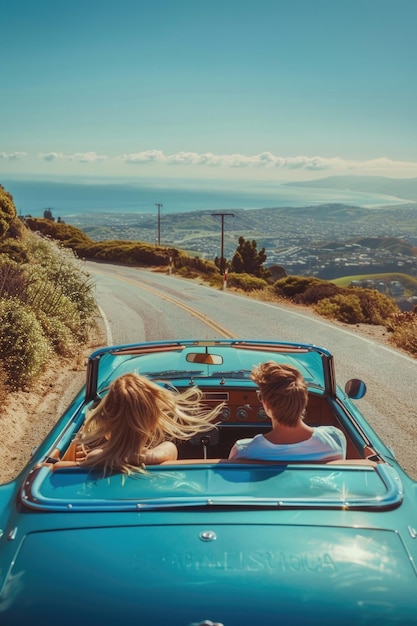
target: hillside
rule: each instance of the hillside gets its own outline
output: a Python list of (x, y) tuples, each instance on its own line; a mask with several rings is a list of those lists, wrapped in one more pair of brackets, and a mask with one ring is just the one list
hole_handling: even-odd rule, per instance
[[(417, 246), (417, 204), (391, 208), (370, 209), (339, 204), (329, 204), (297, 208), (268, 208), (252, 210), (236, 210), (224, 220), (224, 243), (226, 256), (230, 257), (234, 253), (239, 236), (256, 240), (259, 246), (271, 250), (294, 246), (309, 247), (332, 241), (345, 241), (366, 237), (395, 237)], [(161, 218), (161, 244), (191, 250), (213, 260), (219, 253), (221, 228), (220, 219), (207, 210), (186, 213), (166, 214)], [(94, 241), (109, 239), (140, 240), (155, 244), (157, 237), (157, 217), (149, 214), (109, 213), (99, 215), (86, 213), (73, 220), (73, 225), (81, 229)]]
[[(405, 240), (394, 237), (360, 237), (348, 240), (343, 244), (346, 246), (355, 246), (368, 249), (374, 251), (388, 251), (394, 254), (403, 255), (410, 257), (417, 257), (417, 246), (412, 245)], [(340, 248), (340, 242), (336, 241), (331, 242), (325, 242), (321, 245), (317, 246), (318, 249), (324, 248), (329, 249), (336, 249)]]
[(314, 180), (290, 183), (285, 184), (288, 186), (292, 186), (316, 188), (323, 188), (343, 190), (359, 191), (367, 193), (375, 193), (393, 196), (415, 202), (417, 201), (417, 178), (398, 179), (378, 176), (332, 176)]
[(378, 274), (369, 274), (344, 276), (344, 277), (330, 281), (340, 287), (347, 287), (353, 282), (360, 280), (365, 281), (383, 281), (387, 283), (392, 282), (398, 282), (408, 291), (413, 295), (417, 295), (417, 278), (401, 273), (382, 273)]
[[(236, 211), (224, 220), (224, 250), (226, 259), (231, 259), (236, 250), (239, 237), (256, 241), (259, 249), (265, 248), (267, 256), (266, 266), (282, 265), (289, 274), (310, 275), (330, 280), (344, 275), (389, 272), (417, 274), (417, 207), (375, 210), (336, 204), (327, 204), (296, 209), (264, 209)], [(149, 254), (150, 246), (154, 249), (157, 232), (156, 215), (102, 214), (97, 224), (97, 215), (83, 215), (82, 223), (75, 223), (73, 227), (80, 229), (79, 235), (67, 233), (69, 238), (73, 237), (74, 247), (80, 256), (97, 258), (98, 246), (102, 250), (100, 259), (105, 261), (115, 242), (121, 242), (119, 262), (125, 262), (132, 249), (140, 244)], [(185, 251), (190, 255), (212, 263), (220, 253), (221, 224), (219, 218), (209, 211), (191, 213), (164, 215), (161, 221), (161, 244), (154, 264), (166, 264), (167, 251), (173, 249)], [(40, 229), (39, 218), (31, 218), (26, 221), (34, 229)], [(54, 223), (50, 222), (48, 234), (54, 237)]]

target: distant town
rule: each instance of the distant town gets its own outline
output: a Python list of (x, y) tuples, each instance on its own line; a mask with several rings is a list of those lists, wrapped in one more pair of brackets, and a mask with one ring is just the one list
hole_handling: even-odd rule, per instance
[[(372, 273), (400, 272), (417, 277), (417, 204), (411, 203), (401, 207), (378, 209), (367, 209), (334, 204), (295, 209), (285, 208), (228, 211), (223, 218), (223, 234), (221, 226), (220, 212), (213, 213), (206, 211), (190, 213), (161, 214), (158, 233), (158, 222), (156, 214), (87, 214), (74, 218), (71, 223), (84, 231), (95, 241), (110, 239), (138, 240), (156, 244), (159, 238), (161, 246), (182, 248), (190, 253), (212, 260), (221, 253), (221, 236), (223, 235), (224, 255), (227, 259), (233, 256), (240, 236), (256, 241), (258, 249), (265, 248), (267, 256), (266, 266), (282, 265), (289, 274), (308, 275), (328, 279), (349, 275), (360, 275)], [(383, 246), (379, 240), (382, 237), (387, 239)]]

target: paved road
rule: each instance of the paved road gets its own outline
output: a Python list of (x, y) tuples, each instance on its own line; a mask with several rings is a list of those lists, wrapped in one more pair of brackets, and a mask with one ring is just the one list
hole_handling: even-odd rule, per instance
[(342, 387), (349, 378), (360, 377), (367, 383), (368, 394), (356, 404), (387, 445), (393, 448), (398, 459), (410, 476), (417, 479), (417, 457), (415, 453), (417, 442), (417, 361), (399, 352), (326, 322), (317, 316), (275, 304), (261, 302), (245, 297), (199, 285), (195, 282), (145, 270), (87, 262), (86, 266), (96, 282), (96, 296), (108, 328), (108, 342), (114, 344), (167, 339), (233, 337), (249, 339), (269, 339), (312, 343), (328, 349), (334, 354), (337, 379)]

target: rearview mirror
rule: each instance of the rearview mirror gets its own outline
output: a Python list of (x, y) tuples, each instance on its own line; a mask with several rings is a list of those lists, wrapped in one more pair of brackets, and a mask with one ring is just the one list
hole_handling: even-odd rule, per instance
[(223, 363), (223, 359), (220, 355), (214, 354), (210, 354), (205, 352), (203, 353), (189, 353), (185, 356), (187, 361), (193, 363), (213, 365), (219, 365)]

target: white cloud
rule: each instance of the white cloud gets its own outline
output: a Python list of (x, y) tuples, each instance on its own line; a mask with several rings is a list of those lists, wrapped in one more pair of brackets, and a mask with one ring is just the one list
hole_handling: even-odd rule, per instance
[(202, 153), (182, 151), (166, 155), (162, 150), (148, 150), (142, 152), (120, 155), (116, 159), (127, 164), (140, 165), (154, 163), (183, 166), (200, 166), (234, 168), (258, 168), (317, 171), (364, 170), (386, 170), (402, 168), (413, 168), (417, 170), (417, 163), (393, 161), (384, 157), (371, 160), (346, 160), (340, 157), (329, 158), (317, 156), (310, 157), (302, 155), (293, 157), (281, 157), (267, 151), (254, 155), (245, 155), (237, 153), (227, 154), (215, 154), (211, 152)]
[(51, 162), (51, 161), (64, 160), (75, 161), (83, 163), (91, 163), (106, 160), (108, 157), (104, 155), (99, 155), (95, 152), (92, 151), (88, 152), (82, 152), (76, 153), (69, 155), (59, 152), (40, 153), (39, 156), (43, 160)]
[(202, 154), (191, 152), (181, 151), (181, 152), (167, 156), (165, 161), (170, 164), (187, 165), (194, 165), (209, 164), (210, 158), (215, 156), (210, 153)]
[[(69, 154), (57, 151), (52, 151), (38, 154), (38, 158), (50, 163), (67, 162), (77, 163), (81, 167), (85, 164), (92, 164), (107, 161), (113, 168), (115, 163), (122, 165), (157, 167), (162, 165), (166, 168), (170, 166), (221, 169), (226, 171), (232, 169), (255, 169), (265, 171), (264, 176), (277, 171), (291, 173), (299, 178), (302, 173), (352, 174), (353, 173), (404, 177), (409, 176), (417, 176), (417, 162), (398, 161), (385, 157), (363, 160), (344, 159), (340, 157), (307, 156), (303, 155), (286, 157), (277, 155), (267, 151), (252, 155), (238, 153), (220, 154), (209, 152), (180, 151), (175, 153), (167, 154), (157, 148), (143, 151), (112, 156), (99, 154), (94, 151), (76, 152)], [(0, 152), (0, 159), (15, 161), (21, 158), (31, 156), (24, 152)]]
[(17, 160), (26, 156), (27, 156), (28, 153), (24, 152), (19, 152), (14, 152), (8, 153), (4, 152), (0, 152), (0, 158), (3, 159), (11, 161)]
[(65, 159), (65, 155), (62, 153), (54, 152), (50, 152), (48, 153), (41, 153), (40, 152), (39, 157), (44, 160), (50, 162), (57, 160)]
[(368, 169), (385, 169), (402, 167), (407, 168), (412, 167), (416, 167), (417, 164), (412, 162), (396, 161), (384, 157), (374, 159), (362, 161), (361, 166)]
[(139, 164), (153, 162), (165, 162), (166, 159), (162, 151), (156, 150), (150, 150), (142, 152), (122, 155), (120, 155), (117, 159), (129, 164)]
[(103, 161), (107, 159), (108, 157), (104, 155), (99, 155), (91, 150), (91, 152), (77, 153), (76, 153), (70, 156), (71, 160), (86, 163), (90, 163), (94, 162)]

